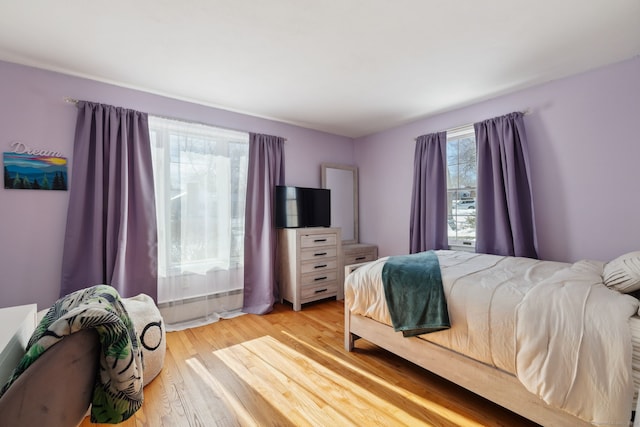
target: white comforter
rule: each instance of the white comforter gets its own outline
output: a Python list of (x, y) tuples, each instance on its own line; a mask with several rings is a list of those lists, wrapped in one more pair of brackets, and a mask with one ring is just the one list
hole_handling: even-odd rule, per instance
[[(538, 395), (548, 403), (595, 424), (606, 425), (628, 425), (633, 393), (631, 375), (631, 342), (628, 320), (638, 309), (638, 300), (606, 288), (602, 282), (603, 262), (583, 261), (573, 264), (449, 251), (437, 251), (452, 328), (420, 337), (516, 375), (528, 390)], [(345, 304), (352, 312), (391, 325), (391, 321), (383, 293), (381, 273), (386, 257), (353, 271), (345, 280)]]

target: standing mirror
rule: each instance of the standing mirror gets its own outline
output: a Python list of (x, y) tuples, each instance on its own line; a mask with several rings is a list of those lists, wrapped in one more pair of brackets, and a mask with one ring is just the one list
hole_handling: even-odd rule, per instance
[(343, 165), (328, 163), (323, 163), (321, 166), (322, 187), (331, 190), (331, 223), (332, 227), (340, 227), (341, 231), (343, 244), (347, 244), (358, 243), (359, 239), (358, 232), (358, 172), (357, 167), (353, 166)]

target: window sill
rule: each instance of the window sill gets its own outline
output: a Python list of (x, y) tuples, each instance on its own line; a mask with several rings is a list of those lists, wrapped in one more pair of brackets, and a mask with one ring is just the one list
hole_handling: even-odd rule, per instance
[(461, 251), (471, 252), (475, 252), (475, 245), (468, 245), (456, 243), (457, 244), (450, 244), (449, 247), (450, 250)]

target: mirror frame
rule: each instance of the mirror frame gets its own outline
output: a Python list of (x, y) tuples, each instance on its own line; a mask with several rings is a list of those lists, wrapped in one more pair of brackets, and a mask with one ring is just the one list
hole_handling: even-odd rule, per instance
[[(344, 171), (350, 171), (353, 176), (353, 193), (352, 197), (353, 209), (353, 226), (354, 234), (353, 239), (342, 240), (342, 244), (353, 244), (359, 242), (359, 233), (358, 226), (359, 222), (358, 205), (358, 168), (355, 166), (330, 163), (321, 163), (321, 172), (322, 188), (329, 188), (327, 182), (327, 171), (333, 169)], [(338, 202), (334, 198), (334, 192), (331, 193), (331, 207), (336, 206)], [(331, 224), (339, 228), (340, 224)]]

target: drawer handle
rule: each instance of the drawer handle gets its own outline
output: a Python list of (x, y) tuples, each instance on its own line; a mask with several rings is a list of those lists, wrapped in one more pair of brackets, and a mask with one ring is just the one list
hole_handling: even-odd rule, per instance
[(320, 277), (314, 278), (314, 281), (319, 281), (326, 280), (327, 278), (327, 276), (324, 276)]
[(328, 240), (325, 238), (322, 239), (314, 239), (314, 243), (325, 242)]
[(355, 259), (356, 261), (365, 260), (366, 258), (366, 256), (362, 256), (360, 257), (356, 257)]
[(327, 252), (318, 252), (320, 253), (315, 253), (314, 256), (323, 256), (327, 255)]
[(323, 268), (327, 267), (327, 264), (320, 264), (322, 265), (317, 265), (313, 267), (316, 269)]
[(315, 290), (315, 294), (317, 294), (325, 292), (329, 289), (325, 288), (323, 289), (321, 289)]

